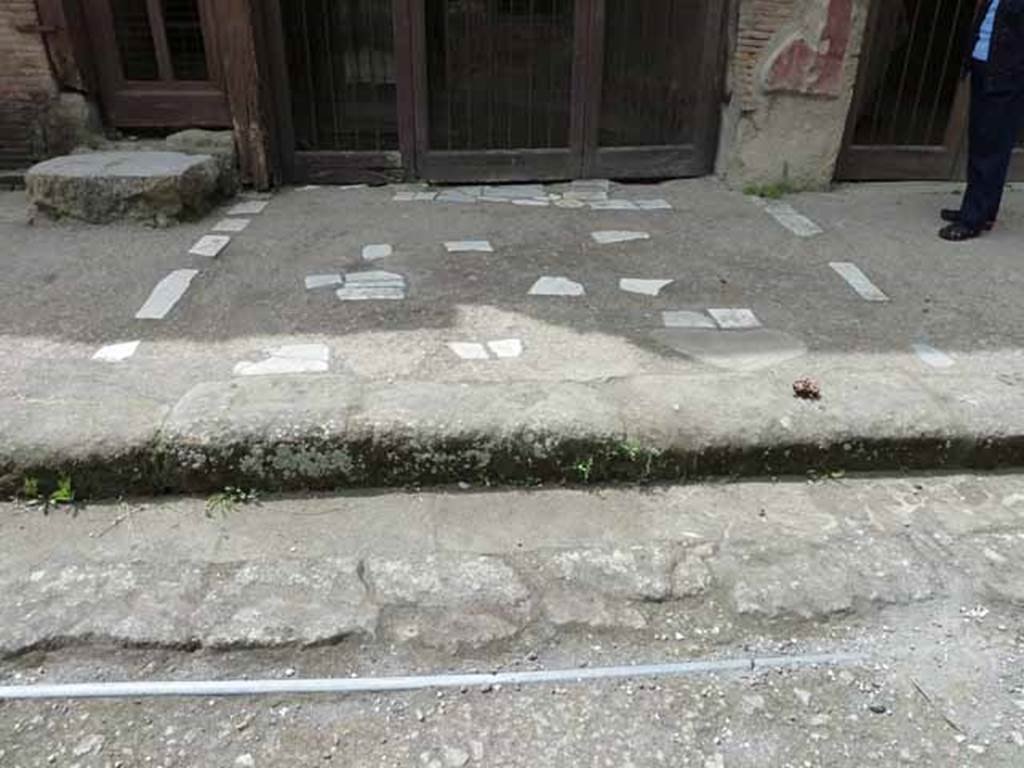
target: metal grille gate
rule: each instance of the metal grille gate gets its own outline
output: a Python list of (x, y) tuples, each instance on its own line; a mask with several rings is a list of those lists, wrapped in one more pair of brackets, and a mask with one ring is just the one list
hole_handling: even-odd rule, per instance
[[(843, 149), (837, 169), (837, 179), (848, 180), (955, 179), (964, 175), (969, 89), (960, 74), (971, 25), (981, 0), (879, 0), (872, 4), (855, 94)], [(1024, 157), (1017, 157), (1012, 173), (1024, 179)]]
[(697, 175), (710, 171), (716, 138), (721, 69), (722, 0), (272, 0), (268, 28), (281, 30), (279, 93), (282, 152), (286, 173), (294, 180), (334, 181), (383, 180), (414, 176), (443, 181), (551, 179), (585, 176), (647, 177)]

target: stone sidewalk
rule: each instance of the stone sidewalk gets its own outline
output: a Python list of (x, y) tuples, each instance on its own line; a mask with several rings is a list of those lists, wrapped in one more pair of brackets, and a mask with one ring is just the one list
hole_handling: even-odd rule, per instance
[(702, 653), (701, 641), (738, 642), (768, 630), (798, 634), (836, 619), (872, 621), (883, 610), (937, 603), (1011, 610), (1020, 604), (1024, 582), (1021, 513), (1024, 483), (1019, 477), (955, 475), (911, 480), (867, 478), (784, 483), (757, 482), (639, 490), (398, 493), (370, 496), (268, 498), (257, 504), (208, 506), (198, 499), (95, 504), (74, 515), (15, 504), (0, 505), (0, 533), (6, 547), (0, 569), (0, 591), (11, 597), (0, 604), (0, 660), (38, 650), (95, 646), (215, 650), (319, 647), (344, 642), (408, 645), (457, 654), (576, 631), (675, 639), (677, 654)]
[[(271, 490), (431, 483), (582, 482), (863, 469), (1018, 466), (1024, 457), (1024, 359), (1020, 350), (1022, 194), (1013, 189), (996, 232), (972, 244), (953, 246), (935, 239), (936, 210), (955, 200), (955, 185), (864, 185), (764, 202), (705, 179), (652, 185), (591, 184), (478, 188), (300, 188), (224, 208), (202, 221), (165, 229), (25, 221), (23, 195), (0, 194), (0, 239), (6, 271), (0, 287), (0, 487), (16, 493), (28, 476), (50, 490), (59, 474), (71, 475), (80, 493), (207, 491), (234, 484)], [(822, 388), (820, 401), (795, 399), (793, 382), (807, 376)]]

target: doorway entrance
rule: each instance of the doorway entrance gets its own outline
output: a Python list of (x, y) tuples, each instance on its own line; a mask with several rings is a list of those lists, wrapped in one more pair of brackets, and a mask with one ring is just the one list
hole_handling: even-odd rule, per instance
[(290, 180), (330, 182), (381, 181), (412, 177), (441, 182), (550, 180), (584, 177), (646, 178), (701, 175), (711, 171), (717, 135), (721, 69), (722, 0), (290, 0), (274, 2), (268, 28), (281, 30), (277, 84), (283, 165)]
[[(961, 180), (965, 173), (969, 86), (960, 74), (974, 15), (984, 0), (887, 0), (872, 3), (854, 98), (836, 174), (838, 180)], [(1010, 176), (1024, 180), (1024, 134)]]

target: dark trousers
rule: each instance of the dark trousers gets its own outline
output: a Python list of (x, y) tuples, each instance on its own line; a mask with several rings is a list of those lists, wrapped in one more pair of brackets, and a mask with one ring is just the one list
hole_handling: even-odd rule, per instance
[(969, 123), (968, 183), (961, 209), (961, 218), (965, 225), (980, 230), (985, 223), (996, 219), (1001, 203), (1012, 153), (1024, 122), (1024, 87), (1009, 89), (994, 89), (986, 82), (987, 64), (973, 60), (971, 68), (971, 97)]

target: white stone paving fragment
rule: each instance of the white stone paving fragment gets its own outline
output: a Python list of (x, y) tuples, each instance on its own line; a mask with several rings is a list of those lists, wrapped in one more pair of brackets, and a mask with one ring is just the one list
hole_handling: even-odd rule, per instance
[(637, 208), (641, 210), (670, 210), (674, 207), (669, 202), (663, 199), (644, 199), (634, 201)]
[(520, 199), (535, 199), (545, 197), (546, 193), (542, 185), (514, 185), (488, 186), (483, 187), (480, 197), (485, 201), (505, 202)]
[(121, 362), (130, 358), (135, 354), (142, 341), (137, 340), (135, 341), (125, 342), (108, 345), (102, 347), (93, 355), (92, 359), (96, 361), (112, 363)]
[(269, 358), (259, 362), (242, 361), (234, 367), (235, 375), (245, 376), (308, 373), (323, 373), (329, 371), (330, 350), (325, 344), (307, 344), (287, 345), (267, 351)]
[(596, 231), (591, 233), (592, 239), (599, 244), (610, 244), (651, 239), (649, 232), (639, 231), (607, 230), (609, 231)]
[(956, 363), (949, 355), (924, 342), (919, 342), (912, 345), (914, 352), (921, 361), (932, 368), (943, 369), (953, 367)]
[(582, 284), (562, 276), (543, 276), (536, 281), (529, 291), (529, 295), (542, 296), (553, 296), (576, 297), (585, 295), (585, 290)]
[(134, 316), (138, 319), (163, 319), (186, 292), (193, 278), (200, 273), (196, 269), (180, 269), (172, 272), (163, 278), (154, 288), (147, 300)]
[(727, 330), (760, 328), (761, 324), (757, 317), (750, 309), (742, 308), (715, 308), (707, 310), (720, 328)]
[(196, 242), (189, 251), (190, 254), (211, 258), (215, 258), (229, 244), (231, 240), (230, 236), (224, 235), (205, 235)]
[(700, 329), (718, 329), (717, 325), (712, 319), (702, 312), (681, 310), (662, 311), (662, 318), (664, 327), (669, 328)]
[(245, 218), (225, 218), (218, 222), (213, 228), (213, 232), (227, 232), (236, 233), (245, 230), (252, 220)]
[(788, 203), (775, 203), (765, 205), (765, 210), (782, 225), (798, 236), (807, 238), (821, 234), (824, 230), (813, 221), (797, 211)]
[(487, 351), (483, 344), (472, 342), (452, 342), (447, 345), (451, 351), (461, 359), (466, 360), (488, 360), (490, 359)]
[(484, 252), (489, 253), (493, 252), (493, 248), (490, 242), (486, 240), (478, 240), (474, 241), (448, 241), (444, 243), (446, 250), (451, 253), (466, 252)]
[(671, 279), (646, 279), (624, 278), (619, 280), (620, 289), (626, 292), (650, 296), (657, 296), (661, 290), (675, 281)]
[(307, 290), (312, 290), (324, 287), (328, 287), (341, 285), (345, 282), (340, 273), (331, 273), (329, 274), (323, 274), (309, 275), (305, 277), (305, 286)]
[(843, 278), (863, 299), (873, 302), (889, 302), (889, 297), (870, 280), (861, 269), (851, 262), (830, 262), (829, 266)]
[(389, 244), (371, 244), (364, 246), (362, 253), (362, 258), (366, 261), (373, 261), (389, 257), (393, 255), (393, 247)]
[(234, 216), (257, 215), (263, 212), (269, 203), (267, 200), (249, 200), (238, 203), (227, 211), (228, 216)]
[(487, 345), (491, 352), (499, 359), (512, 359), (520, 357), (523, 353), (524, 347), (522, 340), (515, 338), (508, 339), (489, 341)]
[(416, 192), (412, 194), (411, 201), (432, 201), (436, 199), (437, 193), (435, 192)]
[(405, 279), (401, 274), (377, 270), (372, 271), (349, 273), (344, 276), (344, 287), (335, 292), (339, 299), (345, 301), (394, 300), (401, 300), (405, 298), (407, 288)]
[(515, 205), (526, 207), (548, 207), (550, 204), (550, 200), (534, 199), (524, 198), (526, 199), (512, 199), (510, 202)]
[(592, 210), (639, 210), (637, 205), (631, 201), (620, 199), (609, 199), (607, 200), (594, 200), (587, 203)]
[(417, 195), (422, 193), (417, 193), (410, 191), (398, 191), (394, 193), (392, 200), (398, 202), (409, 202), (417, 199)]

